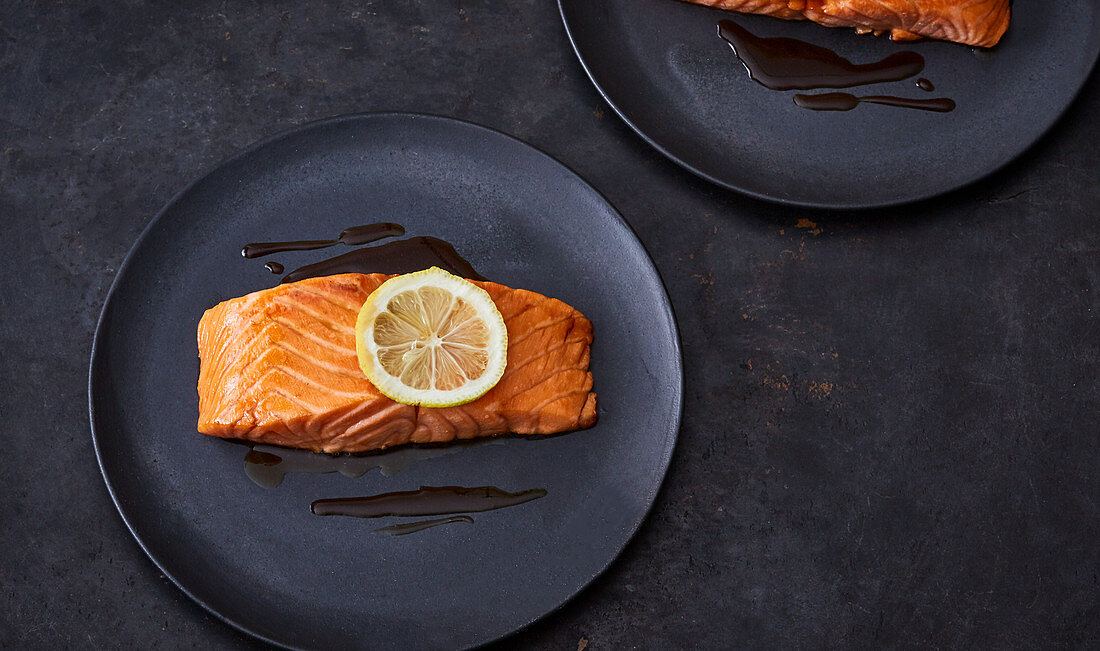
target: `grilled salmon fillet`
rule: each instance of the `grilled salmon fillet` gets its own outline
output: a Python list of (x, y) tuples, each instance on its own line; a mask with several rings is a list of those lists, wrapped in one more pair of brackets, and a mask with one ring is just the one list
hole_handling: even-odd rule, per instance
[(837, 27), (853, 27), (860, 31), (889, 31), (894, 40), (910, 40), (922, 37), (945, 40), (982, 47), (991, 47), (997, 44), (1008, 28), (1010, 20), (1010, 0), (686, 0), (695, 3), (735, 12), (761, 14), (787, 19), (807, 19), (826, 26)]
[(591, 427), (597, 419), (592, 376), (588, 369), (593, 326), (581, 313), (565, 303), (531, 292), (488, 282), (470, 281), (487, 291), (504, 318), (508, 333), (507, 367), (501, 380), (488, 392), (473, 402), (450, 408), (425, 408), (400, 404), (379, 393), (358, 367), (354, 322), (368, 295), (391, 276), (352, 273), (301, 280), (225, 301), (206, 311), (198, 325), (198, 348), (200, 360), (198, 430), (204, 434), (324, 452), (362, 452), (408, 443), (441, 442), (507, 433), (550, 434)]

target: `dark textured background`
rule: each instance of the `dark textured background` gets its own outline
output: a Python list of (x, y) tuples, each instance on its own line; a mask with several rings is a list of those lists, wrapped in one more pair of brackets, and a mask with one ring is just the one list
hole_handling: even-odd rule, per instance
[(330, 115), (378, 110), (412, 110), (466, 118), (518, 136), (558, 157), (601, 190), (637, 230), (663, 274), (679, 318), (685, 353), (686, 405), (680, 443), (654, 512), (619, 561), (578, 599), (504, 645), (573, 650), (584, 637), (592, 648), (917, 645), (1039, 648), (1100, 645), (1100, 380), (1100, 232), (1094, 223), (1100, 198), (1100, 89), (1093, 82), (1064, 120), (1022, 160), (978, 186), (918, 206), (859, 214), (812, 213), (760, 203), (708, 186), (661, 158), (612, 116), (576, 63), (550, 0), (361, 2), (7, 2), (0, 6), (0, 263), (0, 420), (7, 439), (0, 469), (0, 642), (9, 647), (258, 647), (193, 604), (148, 562), (116, 513), (97, 470), (86, 415), (86, 371), (94, 324), (111, 278), (139, 231), (175, 192), (225, 156), (275, 131)]

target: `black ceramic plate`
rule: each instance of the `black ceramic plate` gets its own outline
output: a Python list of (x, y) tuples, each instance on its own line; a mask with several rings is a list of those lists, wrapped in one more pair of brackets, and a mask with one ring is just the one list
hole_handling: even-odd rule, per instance
[[(930, 197), (962, 186), (991, 173), (1018, 156), (1052, 126), (1081, 88), (1100, 53), (1100, 5), (1094, 0), (1016, 0), (1011, 29), (998, 46), (988, 52), (946, 42), (893, 43), (884, 38), (860, 37), (848, 30), (725, 12), (673, 0), (558, 0), (562, 16), (580, 61), (605, 99), (634, 130), (673, 161), (716, 184), (760, 198), (806, 207), (855, 208), (894, 205)], [(923, 76), (935, 83), (936, 93), (924, 93), (910, 80), (855, 89), (858, 94), (890, 94), (924, 98), (947, 96), (957, 100), (958, 108), (948, 115), (866, 104), (850, 112), (812, 112), (794, 106), (791, 92), (773, 92), (751, 81), (727, 44), (717, 37), (717, 22), (731, 17), (761, 37), (787, 36), (828, 47), (856, 62), (874, 62), (902, 48), (914, 48), (928, 60)]]
[[(558, 162), (509, 136), (453, 119), (403, 114), (378, 114), (327, 120), (277, 136), (228, 161), (174, 197), (137, 241), (112, 286), (95, 336), (89, 385), (92, 431), (103, 476), (123, 518), (150, 558), (189, 596), (240, 630), (289, 648), (467, 647), (497, 639), (556, 609), (606, 568), (636, 531), (654, 500), (674, 447), (681, 411), (682, 376), (678, 337), (670, 306), (657, 272), (631, 229), (598, 193)], [(496, 281), (558, 297), (582, 310), (595, 325), (592, 359), (601, 420), (591, 430), (539, 440), (510, 439), (423, 461), (393, 476), (291, 475), (274, 491), (254, 485), (243, 472), (244, 446), (196, 433), (196, 324), (204, 310), (222, 300), (273, 285), (277, 281), (258, 261), (240, 258), (240, 247), (248, 241), (329, 237), (350, 225), (382, 221), (402, 222), (411, 234), (448, 239), (482, 274)], [(313, 516), (308, 508), (313, 499), (415, 489), (422, 485), (494, 486), (513, 491), (542, 487), (548, 495), (525, 505), (474, 515), (475, 523), (444, 526), (397, 538), (370, 533), (373, 528), (396, 521)], [(331, 256), (323, 251), (275, 256), (289, 266)]]

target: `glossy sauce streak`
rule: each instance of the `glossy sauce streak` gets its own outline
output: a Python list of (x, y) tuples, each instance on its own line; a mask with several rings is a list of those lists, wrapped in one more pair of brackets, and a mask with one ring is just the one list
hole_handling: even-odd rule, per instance
[(914, 76), (924, 69), (925, 59), (914, 51), (899, 51), (875, 63), (855, 64), (826, 48), (803, 41), (789, 38), (759, 38), (731, 20), (723, 20), (718, 23), (718, 35), (728, 43), (745, 66), (753, 80), (773, 90), (844, 88), (876, 83), (902, 80)]
[(274, 274), (279, 274), (283, 273), (284, 269), (284, 265), (274, 261), (270, 261), (265, 264), (265, 268), (269, 271)]
[(251, 448), (244, 458), (245, 474), (256, 484), (265, 488), (274, 489), (282, 483), (286, 475), (292, 473), (318, 474), (339, 473), (350, 478), (357, 478), (376, 468), (385, 476), (391, 476), (420, 461), (456, 454), (470, 448), (482, 445), (500, 445), (505, 442), (501, 439), (490, 439), (481, 441), (457, 442), (445, 446), (421, 447), (406, 446), (393, 450), (361, 455), (336, 455), (258, 444)]
[(371, 247), (361, 248), (324, 261), (302, 267), (291, 272), (282, 278), (281, 283), (293, 282), (307, 278), (344, 273), (370, 273), (403, 274), (437, 266), (461, 277), (477, 280), (485, 280), (448, 242), (432, 237), (415, 237)]
[(441, 525), (464, 522), (472, 524), (475, 521), (470, 516), (462, 515), (445, 518), (392, 525), (373, 530), (374, 533), (382, 533), (397, 536), (406, 535)]
[(934, 84), (929, 80), (925, 78), (921, 78), (917, 80), (916, 85), (921, 89), (928, 92), (934, 92), (935, 88)]
[(795, 94), (794, 99), (795, 104), (802, 108), (819, 111), (847, 111), (855, 108), (862, 103), (880, 104), (890, 106), (938, 112), (949, 112), (955, 109), (956, 105), (954, 101), (947, 98), (925, 99), (913, 99), (890, 96), (866, 96), (858, 97), (849, 93), (825, 93), (812, 95), (804, 94)]
[(334, 246), (338, 244), (355, 245), (364, 244), (386, 238), (403, 235), (406, 229), (396, 223), (378, 223), (347, 228), (334, 240), (306, 240), (279, 242), (253, 243), (245, 245), (242, 249), (242, 256), (246, 258), (254, 258), (281, 252), (314, 250)]
[(445, 515), (486, 511), (510, 507), (544, 497), (548, 493), (541, 489), (532, 489), (512, 494), (495, 487), (466, 487), (447, 486), (443, 487), (422, 487), (418, 490), (388, 493), (365, 497), (320, 499), (311, 503), (311, 513), (322, 516), (337, 515), (364, 518), (373, 518), (389, 516), (422, 516)]

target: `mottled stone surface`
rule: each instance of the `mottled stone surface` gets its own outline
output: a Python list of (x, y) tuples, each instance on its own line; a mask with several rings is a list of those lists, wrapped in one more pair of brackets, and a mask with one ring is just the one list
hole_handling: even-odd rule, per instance
[(554, 4), (550, 0), (242, 3), (36, 2), (8, 0), (0, 6), (0, 272), (0, 418), (7, 441), (0, 462), (0, 645), (15, 648), (226, 648), (259, 646), (194, 605), (149, 562), (117, 516), (96, 466), (86, 411), (87, 363), (95, 320), (113, 274), (140, 230), (174, 193), (224, 157), (269, 134), (314, 119), (351, 112), (409, 110), (466, 118), (519, 136), (562, 160), (601, 190), (636, 229), (666, 280), (682, 330), (686, 372), (686, 405), (680, 443), (654, 512), (620, 560), (577, 599), (503, 646), (573, 650), (584, 637), (590, 648), (901, 646), (1028, 648), (1100, 645), (1100, 294), (1100, 184), (1100, 88), (1093, 82), (1051, 135), (1002, 173), (969, 189), (915, 207), (856, 214), (814, 213), (764, 204), (709, 186), (662, 158), (618, 121), (588, 82), (570, 50)]

